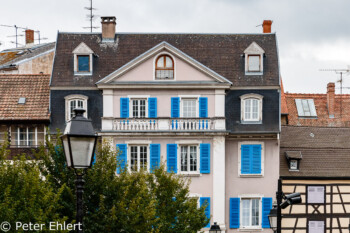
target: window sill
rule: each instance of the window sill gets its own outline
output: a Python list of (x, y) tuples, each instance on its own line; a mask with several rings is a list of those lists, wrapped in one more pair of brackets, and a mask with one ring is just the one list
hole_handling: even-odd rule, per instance
[(239, 177), (244, 178), (262, 178), (265, 176), (262, 174), (240, 174)]
[(299, 169), (289, 169), (290, 172), (299, 172)]
[(239, 228), (238, 231), (246, 232), (257, 231), (263, 231), (263, 228), (258, 227), (260, 228), (252, 228), (246, 227), (248, 228)]
[(199, 177), (203, 175), (200, 173), (179, 173), (179, 175), (186, 177)]
[(262, 124), (262, 121), (241, 121), (241, 124)]
[(82, 72), (74, 71), (74, 75), (77, 76), (91, 76), (92, 74), (92, 72)]
[(245, 74), (246, 75), (248, 76), (253, 75), (263, 75), (263, 72), (250, 72), (246, 71)]
[(298, 116), (299, 119), (318, 119), (317, 115), (316, 117), (314, 116), (313, 116)]

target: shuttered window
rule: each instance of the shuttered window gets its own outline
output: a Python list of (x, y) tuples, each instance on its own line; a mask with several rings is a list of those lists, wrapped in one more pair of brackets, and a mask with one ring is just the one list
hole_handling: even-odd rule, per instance
[(323, 186), (308, 186), (308, 188), (307, 199), (308, 203), (324, 203), (325, 192), (325, 187)]
[[(206, 205), (205, 212), (205, 216), (206, 214), (207, 219), (210, 219), (211, 215), (210, 217), (210, 197), (201, 197), (200, 200), (200, 206)], [(209, 228), (210, 226), (210, 222), (205, 226), (203, 227), (205, 228)]]
[(260, 144), (250, 144), (248, 145), (241, 145), (241, 154), (240, 171), (242, 175), (247, 174), (262, 174), (262, 145)]
[(295, 99), (296, 106), (297, 108), (299, 118), (300, 117), (317, 117), (316, 108), (315, 110), (314, 100), (312, 99)]

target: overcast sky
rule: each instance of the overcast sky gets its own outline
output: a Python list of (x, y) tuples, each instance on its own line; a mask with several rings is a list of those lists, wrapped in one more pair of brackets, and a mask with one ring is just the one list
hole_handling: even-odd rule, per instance
[[(322, 72), (318, 69), (347, 69), (350, 64), (350, 0), (345, 0), (187, 0), (93, 0), (93, 7), (97, 8), (95, 14), (99, 16), (117, 16), (117, 31), (122, 32), (189, 32), (212, 33), (258, 33), (262, 32), (261, 24), (264, 19), (273, 19), (272, 31), (277, 33), (280, 63), (280, 69), (283, 80), (285, 91), (294, 92), (302, 92), (325, 93), (327, 82), (337, 82), (340, 76), (332, 72)], [(75, 32), (89, 32), (82, 27), (90, 25), (85, 16), (89, 13), (83, 8), (90, 5), (90, 0), (1, 0), (0, 24), (7, 25), (15, 25), (41, 31), (41, 37), (49, 38), (44, 42), (55, 41), (58, 31)], [(14, 28), (0, 26), (0, 50), (16, 46), (10, 42), (14, 37), (7, 37), (15, 34)], [(344, 75), (343, 87), (350, 87), (350, 75)], [(94, 25), (100, 27), (100, 20), (96, 19)], [(19, 43), (24, 43), (24, 37), (19, 37)], [(350, 93), (350, 89), (344, 89), (342, 93)], [(23, 30), (19, 30), (19, 34), (24, 34)], [(101, 28), (94, 30), (100, 32)], [(338, 82), (335, 87), (340, 87)]]

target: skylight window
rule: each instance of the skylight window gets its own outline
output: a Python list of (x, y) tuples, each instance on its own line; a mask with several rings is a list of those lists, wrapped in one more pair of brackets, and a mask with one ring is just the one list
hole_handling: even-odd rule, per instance
[(25, 104), (26, 102), (26, 98), (24, 97), (20, 97), (18, 101), (18, 104)]
[(314, 100), (312, 99), (297, 99), (295, 100), (296, 104), (299, 118), (300, 117), (317, 117), (316, 108), (315, 110)]

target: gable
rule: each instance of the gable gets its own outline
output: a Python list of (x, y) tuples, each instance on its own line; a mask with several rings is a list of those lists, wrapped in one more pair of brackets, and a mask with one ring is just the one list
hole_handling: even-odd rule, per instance
[(81, 42), (73, 51), (74, 54), (93, 54), (94, 52), (83, 42)]
[(211, 82), (231, 84), (231, 82), (214, 71), (200, 63), (166, 42), (162, 42), (129, 62), (122, 67), (115, 71), (98, 82), (96, 84), (109, 84), (121, 82), (131, 82), (140, 81), (138, 82), (163, 81), (161, 80), (155, 79), (155, 63), (157, 58), (161, 55), (169, 55), (174, 61), (174, 79), (165, 81), (186, 82)]
[(245, 50), (244, 53), (247, 54), (262, 54), (266, 52), (255, 42), (252, 42)]
[[(142, 82), (146, 82), (155, 81), (155, 62), (159, 55), (157, 54), (149, 58), (139, 65), (118, 77), (115, 78), (112, 82), (131, 82), (135, 81)], [(218, 81), (200, 71), (179, 57), (172, 54), (166, 53), (173, 58), (174, 62), (174, 80), (171, 81), (179, 81), (183, 82), (190, 81), (204, 81), (213, 82)], [(164, 54), (162, 50), (159, 54)]]

